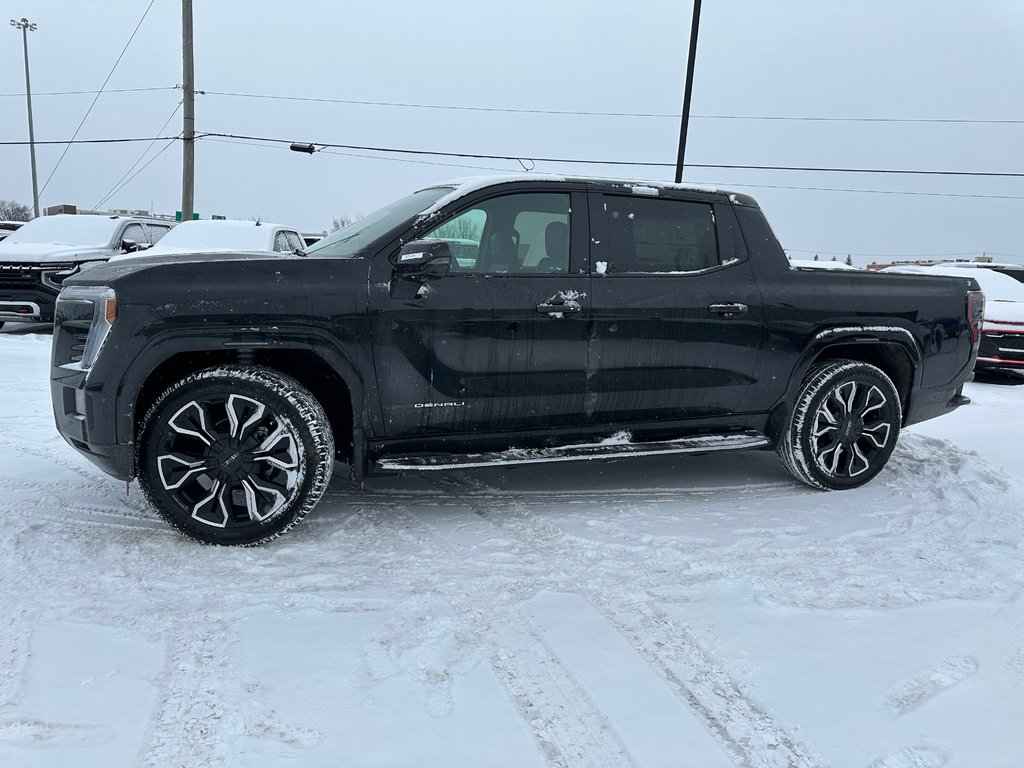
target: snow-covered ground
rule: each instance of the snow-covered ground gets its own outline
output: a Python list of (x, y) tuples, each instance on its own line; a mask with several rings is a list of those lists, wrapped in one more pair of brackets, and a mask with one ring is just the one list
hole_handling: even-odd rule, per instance
[(269, 547), (247, 550), (201, 547), (175, 535), (146, 508), (140, 490), (110, 480), (63, 443), (51, 424), (48, 388), (49, 334), (24, 326), (7, 326), (0, 342), (0, 767), (239, 766), (636, 767), (1020, 768), (1024, 763), (1024, 488), (1020, 476), (1024, 389), (1009, 383), (972, 383), (973, 405), (905, 433), (887, 471), (865, 489), (823, 494), (796, 484), (768, 453), (643, 458), (607, 463), (537, 466), (376, 480), (358, 494), (337, 483), (306, 523)]

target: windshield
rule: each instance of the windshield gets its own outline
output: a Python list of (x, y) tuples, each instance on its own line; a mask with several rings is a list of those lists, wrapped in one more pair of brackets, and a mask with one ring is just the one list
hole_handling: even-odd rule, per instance
[(52, 216), (43, 216), (28, 222), (7, 237), (4, 243), (49, 243), (76, 246), (92, 246), (101, 247), (109, 244), (119, 226), (123, 223), (123, 219), (104, 216), (63, 214)]
[(208, 221), (184, 221), (159, 240), (158, 251), (177, 250), (226, 250), (265, 251), (273, 250), (274, 225), (262, 224), (258, 226), (254, 222), (209, 220)]
[(350, 257), (376, 240), (389, 232), (405, 226), (413, 216), (425, 210), (442, 197), (452, 191), (453, 187), (435, 187), (421, 190), (388, 205), (327, 236), (308, 249), (305, 253), (312, 255)]

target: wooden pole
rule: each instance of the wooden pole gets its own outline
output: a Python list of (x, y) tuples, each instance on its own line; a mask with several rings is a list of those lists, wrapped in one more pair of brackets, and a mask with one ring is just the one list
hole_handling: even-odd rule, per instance
[(192, 0), (182, 0), (183, 113), (183, 135), (182, 192), (181, 215), (183, 222), (193, 219), (195, 168), (195, 127), (194, 106), (195, 96), (194, 73)]

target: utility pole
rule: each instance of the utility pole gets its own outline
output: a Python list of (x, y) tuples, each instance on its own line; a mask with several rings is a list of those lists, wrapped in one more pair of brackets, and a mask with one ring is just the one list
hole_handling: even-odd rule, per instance
[(192, 0), (182, 0), (183, 88), (183, 145), (181, 221), (188, 221), (193, 218), (195, 166), (195, 128), (194, 105), (195, 97), (194, 76)]
[(23, 42), (27, 105), (29, 138), (33, 195), (33, 208), (36, 219), (40, 216), (35, 149), (35, 145), (30, 82), (29, 69), (29, 62), (27, 46), (27, 32), (37, 30), (37, 24), (29, 22), (27, 18), (23, 18), (19, 21), (11, 19), (9, 24), (23, 32)]
[(684, 96), (682, 112), (679, 144), (675, 176), (675, 182), (680, 183), (683, 175), (684, 159), (690, 111), (693, 77), (696, 53), (701, 5), (701, 0), (693, 0), (693, 11)]

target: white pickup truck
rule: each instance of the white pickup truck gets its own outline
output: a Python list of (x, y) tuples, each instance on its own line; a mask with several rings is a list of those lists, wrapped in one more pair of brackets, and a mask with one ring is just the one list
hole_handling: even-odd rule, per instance
[(10, 233), (0, 244), (0, 327), (7, 321), (32, 322), (49, 322), (53, 320), (54, 303), (65, 279), (85, 269), (108, 260), (115, 255), (149, 249), (174, 227), (174, 222), (164, 220), (122, 215), (83, 215), (61, 214), (36, 218)]

